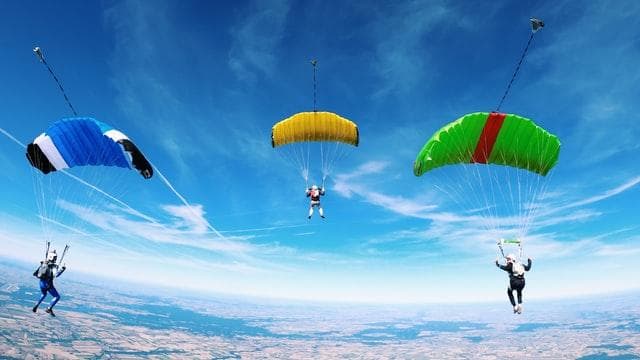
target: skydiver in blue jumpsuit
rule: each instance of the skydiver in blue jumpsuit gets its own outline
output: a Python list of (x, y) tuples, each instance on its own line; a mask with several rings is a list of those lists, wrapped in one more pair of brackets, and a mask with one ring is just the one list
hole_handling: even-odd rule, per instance
[(32, 311), (36, 313), (38, 308), (49, 292), (53, 298), (53, 300), (45, 311), (54, 317), (53, 308), (60, 299), (60, 296), (53, 284), (53, 280), (61, 275), (66, 270), (66, 266), (63, 264), (59, 271), (56, 263), (57, 257), (56, 250), (48, 252), (46, 261), (42, 261), (40, 266), (32, 274), (40, 279), (39, 285), (42, 296), (33, 308)]

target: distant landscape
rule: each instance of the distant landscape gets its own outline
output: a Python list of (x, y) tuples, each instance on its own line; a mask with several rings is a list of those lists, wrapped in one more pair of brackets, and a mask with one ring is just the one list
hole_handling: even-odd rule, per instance
[[(513, 315), (507, 303), (397, 305), (336, 304), (312, 304), (277, 302), (267, 299), (246, 300), (229, 298), (165, 295), (161, 289), (141, 288), (139, 292), (118, 290), (118, 282), (102, 287), (67, 279), (60, 281), (58, 287), (63, 297), (55, 318), (41, 311), (34, 315), (30, 310), (38, 294), (37, 283), (25, 266), (5, 261), (0, 266), (0, 303), (3, 311), (0, 317), (0, 353), (8, 359), (39, 358), (211, 358), (216, 359), (251, 358), (360, 358), (383, 359), (401, 358), (466, 359), (520, 358), (545, 359), (640, 359), (640, 294), (636, 293), (548, 302), (530, 302), (522, 315)], [(123, 289), (132, 287), (122, 283)], [(156, 291), (156, 296), (147, 295)]]

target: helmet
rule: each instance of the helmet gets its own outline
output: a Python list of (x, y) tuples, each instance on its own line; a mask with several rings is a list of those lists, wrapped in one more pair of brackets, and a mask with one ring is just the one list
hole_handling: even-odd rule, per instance
[(318, 186), (316, 185), (312, 185), (311, 189), (313, 190), (317, 190), (318, 188)]
[(511, 261), (512, 262), (516, 260), (516, 258), (514, 254), (508, 254), (506, 257), (506, 259), (507, 261)]
[(56, 250), (51, 250), (53, 251), (48, 252), (47, 257), (47, 261), (55, 261), (57, 259), (57, 255)]

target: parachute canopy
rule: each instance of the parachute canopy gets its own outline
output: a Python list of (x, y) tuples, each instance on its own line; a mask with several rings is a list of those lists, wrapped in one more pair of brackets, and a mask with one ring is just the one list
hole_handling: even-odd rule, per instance
[(558, 138), (535, 124), (529, 119), (513, 114), (477, 112), (466, 115), (448, 124), (436, 132), (428, 141), (419, 153), (414, 163), (414, 175), (419, 176), (435, 168), (451, 164), (470, 163), (499, 164), (528, 170), (544, 176), (557, 163), (560, 147), (560, 142)]
[(277, 123), (272, 128), (272, 144), (273, 148), (292, 143), (315, 141), (321, 142), (325, 141), (332, 142), (339, 142), (355, 146), (358, 146), (359, 140), (359, 134), (357, 125), (353, 122), (331, 112), (301, 112)]
[(31, 165), (46, 174), (58, 170), (79, 166), (98, 165), (128, 168), (135, 167), (146, 179), (151, 178), (153, 171), (152, 166), (140, 151), (126, 135), (106, 124), (91, 118), (70, 118), (60, 120), (54, 123), (43, 133), (34, 139), (32, 143), (28, 144), (26, 155)]

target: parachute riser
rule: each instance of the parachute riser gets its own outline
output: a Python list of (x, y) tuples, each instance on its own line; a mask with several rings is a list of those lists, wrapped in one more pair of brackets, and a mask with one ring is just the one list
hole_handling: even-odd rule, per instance
[(45, 254), (44, 258), (46, 262), (46, 258), (47, 259), (50, 248), (50, 241), (47, 241), (45, 250)]
[(64, 249), (62, 254), (59, 260), (58, 259), (58, 264), (62, 264), (65, 256), (70, 246), (67, 244)]

